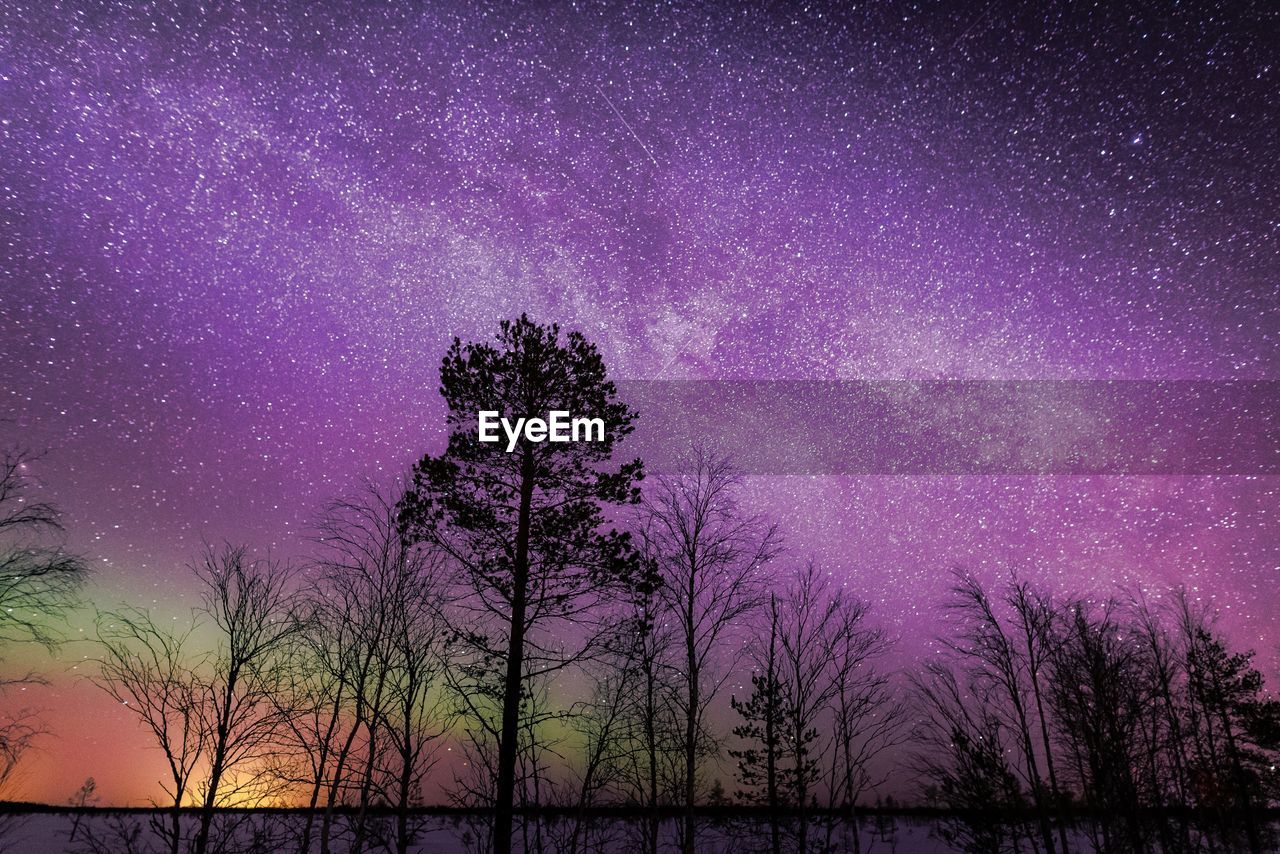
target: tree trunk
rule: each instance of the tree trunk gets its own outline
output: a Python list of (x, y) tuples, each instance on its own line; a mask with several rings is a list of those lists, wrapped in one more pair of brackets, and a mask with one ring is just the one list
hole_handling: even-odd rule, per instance
[(772, 854), (781, 854), (779, 789), (778, 782), (778, 745), (776, 723), (779, 716), (776, 670), (776, 645), (778, 629), (778, 614), (775, 599), (771, 595), (770, 604), (771, 622), (766, 674), (767, 701), (765, 719), (766, 771), (766, 794), (769, 814), (771, 849)]
[[(397, 841), (397, 854), (407, 854), (410, 841), (409, 837), (408, 818), (412, 791), (415, 756), (412, 739), (412, 700), (404, 703), (404, 728), (401, 755), (401, 773), (399, 782), (396, 837)], [(409, 692), (408, 697), (414, 697), (413, 692)]]
[(685, 758), (684, 803), (685, 808), (682, 851), (686, 854), (695, 854), (695, 836), (696, 756), (697, 723), (699, 696), (699, 678), (694, 634), (695, 620), (694, 610), (696, 598), (695, 582), (697, 575), (692, 566), (689, 575), (690, 580), (688, 594), (687, 632), (686, 643), (688, 690), (688, 705), (686, 710), (685, 733)]
[(356, 713), (356, 719), (348, 733), (343, 746), (337, 757), (333, 778), (330, 785), (325, 812), (322, 818), (321, 833), (321, 854), (330, 854), (331, 837), (334, 808), (337, 802), (347, 761), (353, 744), (363, 719), (363, 702), (359, 702)]
[(324, 786), (324, 772), (329, 756), (329, 751), (340, 714), (341, 702), (341, 686), (335, 698), (333, 710), (322, 740), (316, 766), (316, 772), (299, 846), (299, 854), (310, 854), (310, 849), (314, 826), (314, 818), (320, 794)]
[[(845, 796), (848, 802), (848, 821), (852, 829), (852, 847), (854, 854), (861, 854), (861, 844), (859, 832), (859, 824), (854, 786), (854, 778), (851, 742), (852, 737), (849, 731), (849, 726), (846, 722), (842, 727), (842, 747), (844, 764), (845, 784)], [(841, 717), (843, 721), (848, 721), (849, 712), (846, 701), (841, 699)]]
[(172, 832), (171, 847), (170, 845), (171, 854), (180, 854), (181, 848), (181, 793), (175, 800), (175, 803), (171, 818)]
[(493, 854), (510, 854), (511, 849), (520, 704), (523, 675), (523, 653), (529, 571), (530, 520), (534, 478), (532, 450), (526, 447), (523, 452), (520, 499), (514, 564), (509, 645), (504, 690), (502, 727), (500, 739), (493, 839)]
[[(780, 854), (781, 850), (779, 804), (777, 773), (777, 752), (774, 722), (776, 711), (773, 700), (771, 698), (766, 714), (765, 730), (766, 750), (766, 796), (768, 804), (770, 829), (771, 849), (772, 854)], [(773, 674), (772, 658), (767, 676), (772, 686)]]
[(232, 710), (238, 686), (239, 665), (233, 662), (229, 667), (226, 685), (222, 692), (224, 705), (221, 710), (216, 710), (221, 717), (218, 724), (209, 781), (201, 813), (200, 825), (195, 848), (196, 854), (207, 854), (211, 825), (218, 792), (227, 757), (230, 722), (233, 714)]
[(368, 809), (376, 759), (378, 726), (383, 691), (385, 684), (385, 671), (379, 675), (371, 710), (366, 726), (369, 741), (358, 806), (355, 834), (350, 850), (350, 854), (363, 854), (364, 846), (367, 833)]
[(1042, 844), (1047, 854), (1055, 854), (1054, 838), (1044, 800), (1044, 788), (1035, 756), (1030, 727), (1022, 700), (1017, 695), (1017, 685), (1010, 679), (1008, 688), (1015, 710), (1023, 748), (1026, 754), (1026, 763), (1030, 780), (1033, 803), (1036, 811)]
[(209, 840), (218, 784), (222, 771), (222, 758), (216, 758), (213, 766), (207, 793), (201, 808), (199, 828), (195, 848), (196, 854), (206, 854)]
[[(1063, 805), (1056, 772), (1056, 767), (1044, 709), (1040, 684), (1036, 668), (1032, 667), (1030, 675), (1034, 699), (1036, 706), (1041, 739), (1045, 753), (1046, 764), (1054, 810), (1060, 813)], [(1069, 849), (1064, 816), (1058, 815), (1058, 834), (1061, 854), (1069, 854)], [(1028, 655), (1031, 655), (1031, 641), (1028, 639)]]
[(196, 854), (206, 854), (210, 837), (211, 825), (221, 776), (223, 772), (226, 754), (228, 735), (223, 725), (219, 730), (217, 744), (211, 769), (209, 782), (200, 815), (200, 823), (195, 848)]
[(806, 773), (807, 752), (804, 747), (804, 733), (803, 726), (799, 724), (793, 728), (796, 747), (795, 761), (796, 769), (796, 808), (798, 812), (798, 837), (797, 848), (798, 854), (807, 854), (808, 814), (808, 791)]
[(647, 851), (651, 854), (657, 854), (660, 824), (659, 809), (656, 727), (655, 679), (651, 665), (647, 665), (646, 682), (646, 707), (645, 736), (647, 741), (649, 817), (649, 829), (647, 843)]

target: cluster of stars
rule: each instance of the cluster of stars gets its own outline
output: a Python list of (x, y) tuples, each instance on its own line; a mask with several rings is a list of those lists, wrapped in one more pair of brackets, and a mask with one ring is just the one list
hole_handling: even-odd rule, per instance
[[(365, 478), (388, 479), (442, 439), (436, 366), (451, 337), (483, 338), (519, 312), (585, 332), (617, 376), (636, 379), (1129, 378), (1274, 379), (1277, 369), (1278, 81), (1265, 6), (1140, 13), (1106, 3), (1014, 9), (930, 3), (860, 8), (579, 2), (551, 7), (406, 3), (137, 4), (0, 0), (0, 393), (5, 435), (50, 450), (40, 477), (66, 511), (73, 543), (102, 564), (96, 595), (146, 588), (173, 602), (186, 590), (181, 567), (204, 539), (242, 541), (286, 555), (304, 551), (308, 523), (322, 503)], [(951, 566), (997, 577), (1011, 567), (1052, 585), (1101, 591), (1189, 583), (1219, 600), (1248, 644), (1270, 651), (1280, 630), (1271, 611), (1280, 559), (1273, 478), (751, 478), (751, 505), (781, 519), (797, 561), (813, 552), (899, 631), (904, 660), (922, 653)]]

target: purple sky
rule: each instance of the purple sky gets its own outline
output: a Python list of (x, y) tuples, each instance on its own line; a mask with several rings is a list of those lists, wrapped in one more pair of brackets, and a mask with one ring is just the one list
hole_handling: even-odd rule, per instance
[[(50, 451), (38, 475), (66, 512), (72, 541), (97, 567), (92, 600), (188, 605), (192, 587), (181, 567), (203, 539), (229, 538), (294, 555), (317, 507), (364, 476), (390, 477), (441, 439), (436, 367), (450, 337), (484, 338), (521, 311), (580, 330), (599, 344), (614, 375), (633, 379), (1132, 378), (1279, 379), (1277, 19), (1264, 3), (1143, 15), (1078, 6), (1010, 12), (1000, 4), (919, 4), (852, 11), (623, 3), (535, 6), (281, 3), (198, 12), (194, 4), (0, 3), (0, 395), (5, 435)], [(752, 478), (752, 505), (780, 519), (797, 563), (812, 553), (864, 595), (899, 635), (903, 662), (925, 653), (949, 567), (964, 566), (993, 579), (1007, 566), (1058, 587), (1102, 592), (1183, 581), (1216, 598), (1238, 638), (1272, 658), (1279, 636), (1280, 538), (1275, 477)], [(29, 777), (30, 795), (61, 801), (90, 773), (114, 800), (147, 797), (145, 782), (109, 780), (111, 731), (70, 722), (70, 706), (105, 702), (70, 674), (42, 694), (59, 733)]]

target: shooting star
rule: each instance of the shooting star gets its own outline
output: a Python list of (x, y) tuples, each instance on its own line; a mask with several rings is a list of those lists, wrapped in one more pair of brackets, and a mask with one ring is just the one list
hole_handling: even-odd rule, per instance
[(974, 29), (984, 20), (995, 5), (994, 0), (988, 3), (952, 43), (949, 49), (954, 49), (971, 34)]
[(615, 115), (657, 168), (659, 164), (654, 155), (641, 139), (630, 124), (614, 105), (613, 103), (598, 84), (595, 84), (595, 88)]

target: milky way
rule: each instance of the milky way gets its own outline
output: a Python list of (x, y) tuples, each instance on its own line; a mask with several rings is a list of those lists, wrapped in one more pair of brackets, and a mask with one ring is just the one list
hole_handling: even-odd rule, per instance
[[(71, 540), (98, 568), (92, 597), (183, 607), (192, 588), (180, 567), (207, 538), (299, 555), (316, 508), (363, 477), (388, 478), (441, 440), (436, 369), (451, 337), (483, 338), (520, 311), (585, 332), (617, 376), (634, 379), (1139, 378), (1279, 379), (1277, 16), (1262, 2), (1146, 14), (1077, 4), (1010, 12), (1000, 4), (926, 4), (858, 9), (612, 3), (547, 6), (280, 3), (201, 10), (194, 4), (0, 4), (0, 392), (5, 438), (48, 450), (38, 475), (65, 511)], [(961, 565), (992, 579), (1012, 568), (1055, 587), (1105, 593), (1185, 582), (1220, 605), (1238, 638), (1270, 655), (1279, 639), (1280, 538), (1275, 478), (1169, 477), (755, 477), (747, 483), (751, 503), (781, 520), (797, 562), (811, 553), (868, 599), (900, 637), (903, 662), (925, 654), (948, 568)], [(94, 765), (99, 735), (67, 724), (31, 779), (32, 794), (60, 800)], [(104, 703), (73, 677), (57, 677), (45, 704)], [(145, 797), (143, 783), (117, 786), (117, 799)]]

